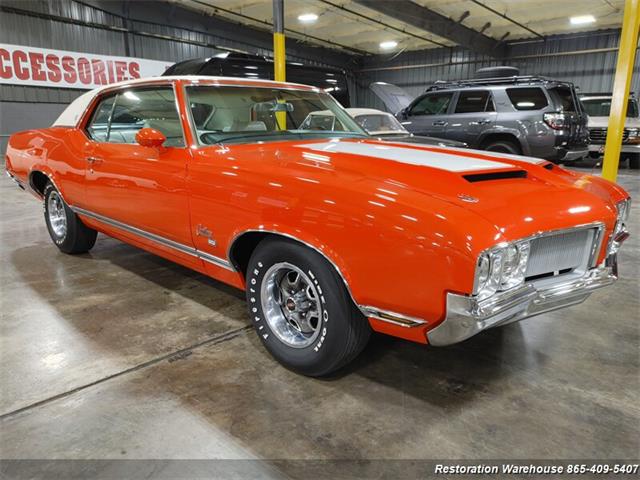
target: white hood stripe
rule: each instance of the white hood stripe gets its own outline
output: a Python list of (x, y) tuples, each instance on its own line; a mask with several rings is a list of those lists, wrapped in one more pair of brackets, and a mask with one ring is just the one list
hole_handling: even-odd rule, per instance
[(425, 166), (452, 172), (464, 172), (495, 169), (514, 168), (512, 165), (488, 160), (476, 159), (454, 154), (448, 154), (390, 145), (352, 142), (335, 142), (295, 145), (301, 148), (322, 152), (354, 154), (421, 166)]

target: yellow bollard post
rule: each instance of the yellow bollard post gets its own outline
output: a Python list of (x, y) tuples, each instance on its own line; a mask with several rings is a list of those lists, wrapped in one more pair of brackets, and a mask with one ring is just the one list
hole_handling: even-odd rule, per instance
[[(273, 24), (274, 30), (273, 34), (274, 56), (274, 80), (282, 82), (286, 81), (286, 60), (285, 45), (284, 22), (284, 0), (273, 0)], [(286, 130), (286, 112), (276, 112), (277, 129)]]
[(611, 107), (606, 140), (602, 176), (611, 181), (616, 181), (621, 150), (622, 141), (634, 64), (640, 26), (640, 0), (626, 0), (625, 5), (622, 31), (621, 31)]

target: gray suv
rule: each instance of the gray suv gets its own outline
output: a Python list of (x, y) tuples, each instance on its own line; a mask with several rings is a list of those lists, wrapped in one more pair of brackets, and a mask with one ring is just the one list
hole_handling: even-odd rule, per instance
[(573, 161), (588, 156), (588, 141), (587, 116), (578, 100), (573, 83), (551, 80), (541, 77), (519, 76), (480, 79), (451, 82), (437, 82), (417, 98), (410, 100), (402, 90), (390, 84), (377, 83), (370, 86), (390, 109), (396, 109), (396, 116), (412, 134), (437, 137), (465, 142), (472, 148), (532, 156), (560, 162)]

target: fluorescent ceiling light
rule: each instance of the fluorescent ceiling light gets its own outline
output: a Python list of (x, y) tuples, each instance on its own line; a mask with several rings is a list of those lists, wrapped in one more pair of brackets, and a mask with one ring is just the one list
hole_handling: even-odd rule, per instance
[(303, 23), (313, 23), (318, 20), (318, 15), (314, 13), (306, 13), (298, 16), (298, 20)]
[(380, 48), (384, 49), (386, 50), (395, 48), (399, 44), (395, 41), (384, 41), (379, 44)]
[(573, 25), (581, 25), (593, 23), (596, 21), (595, 17), (592, 15), (581, 15), (583, 16), (578, 16), (570, 17), (570, 23)]

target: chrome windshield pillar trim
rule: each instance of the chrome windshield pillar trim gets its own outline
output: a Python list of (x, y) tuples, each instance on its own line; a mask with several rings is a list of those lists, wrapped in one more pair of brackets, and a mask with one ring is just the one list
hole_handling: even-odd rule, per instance
[(194, 248), (166, 238), (126, 224), (97, 213), (78, 207), (69, 207), (76, 213), (94, 219), (111, 226), (153, 242), (195, 257), (212, 264), (231, 271), (236, 271), (234, 267), (226, 260), (196, 249)]
[(545, 288), (538, 289), (532, 284), (527, 284), (510, 291), (498, 294), (483, 301), (478, 301), (477, 297), (448, 293), (446, 301), (446, 315), (445, 320), (426, 334), (430, 345), (443, 346), (454, 344), (467, 339), (486, 329), (522, 320), (543, 313), (580, 303), (587, 299), (593, 290), (610, 285), (616, 281), (616, 258), (608, 260), (607, 265), (591, 269), (584, 276)]
[(361, 306), (359, 307), (365, 316), (396, 325), (409, 328), (427, 324), (426, 320), (414, 317), (412, 317), (402, 314), (385, 310), (370, 306)]

